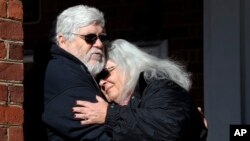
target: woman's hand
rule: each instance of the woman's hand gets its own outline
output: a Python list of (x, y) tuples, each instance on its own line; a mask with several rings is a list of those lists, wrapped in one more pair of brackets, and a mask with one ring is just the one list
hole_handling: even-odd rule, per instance
[(73, 110), (75, 118), (80, 119), (81, 124), (103, 124), (105, 121), (108, 105), (108, 103), (101, 98), (102, 97), (96, 96), (97, 101), (98, 102), (94, 103), (87, 101), (77, 100), (76, 103), (76, 107), (73, 107)]

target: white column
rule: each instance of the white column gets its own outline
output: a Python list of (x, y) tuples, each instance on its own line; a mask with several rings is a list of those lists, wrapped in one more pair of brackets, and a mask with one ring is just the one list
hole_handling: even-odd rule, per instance
[(243, 118), (243, 124), (250, 124), (250, 1), (248, 0), (244, 0), (242, 3), (242, 20), (243, 24), (242, 33), (243, 38), (242, 39), (242, 43), (244, 55), (244, 60), (243, 73), (242, 78), (244, 82), (244, 87), (243, 104), (244, 109), (243, 112), (244, 113)]
[(249, 39), (249, 0), (204, 0), (204, 97), (205, 115), (208, 120), (209, 128), (208, 141), (229, 141), (229, 124), (241, 124), (244, 122), (249, 122), (250, 113), (249, 112), (250, 103), (245, 101), (249, 100), (249, 82), (250, 75), (249, 60), (250, 60), (249, 55)]

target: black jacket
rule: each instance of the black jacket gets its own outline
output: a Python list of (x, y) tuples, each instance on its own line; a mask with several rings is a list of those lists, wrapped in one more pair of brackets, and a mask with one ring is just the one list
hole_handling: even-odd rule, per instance
[(133, 95), (132, 95), (128, 106), (120, 106), (115, 104), (111, 104), (108, 108), (105, 125), (106, 125), (108, 131), (113, 135), (113, 139), (119, 141), (196, 141), (205, 140), (206, 136), (207, 130), (204, 125), (202, 116), (198, 111), (192, 99), (190, 94), (185, 90), (176, 84), (172, 81), (168, 80), (153, 80), (148, 82), (144, 81), (143, 75), (141, 75), (137, 86)]
[(96, 100), (95, 96), (101, 93), (99, 88), (95, 81), (89, 72), (84, 64), (75, 57), (62, 49), (55, 45), (52, 45), (51, 51), (52, 55), (52, 59), (49, 61), (45, 75), (44, 88), (44, 104), (43, 121), (47, 127), (49, 141), (101, 141), (107, 141), (111, 140), (104, 130), (104, 126), (98, 125), (81, 125), (79, 120), (74, 119), (72, 108), (75, 104), (76, 100), (85, 100), (94, 102)]

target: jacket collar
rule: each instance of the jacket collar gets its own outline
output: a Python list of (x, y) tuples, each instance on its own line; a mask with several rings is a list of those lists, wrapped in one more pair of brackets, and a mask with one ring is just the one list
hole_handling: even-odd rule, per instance
[(144, 76), (144, 72), (141, 72), (139, 76), (139, 77), (136, 87), (135, 86), (134, 96), (139, 97), (141, 97), (144, 91), (148, 84), (147, 83)]
[(57, 45), (58, 44), (52, 43), (52, 46), (50, 51), (52, 55), (52, 56), (56, 56), (57, 55), (65, 57), (73, 61), (78, 63), (83, 64), (78, 58), (66, 51)]
[(63, 49), (56, 44), (54, 43), (52, 43), (52, 47), (51, 47), (50, 51), (52, 55), (52, 57), (58, 56), (62, 56), (69, 59), (78, 64), (81, 65), (82, 69), (91, 75), (91, 74), (88, 70), (88, 69), (85, 64), (76, 57)]

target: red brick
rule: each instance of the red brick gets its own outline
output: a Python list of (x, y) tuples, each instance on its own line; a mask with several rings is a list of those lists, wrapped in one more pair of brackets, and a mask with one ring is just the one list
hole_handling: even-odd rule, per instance
[(9, 0), (8, 5), (8, 18), (12, 18), (20, 20), (22, 20), (23, 15), (23, 11), (22, 4), (20, 0)]
[(6, 17), (6, 0), (0, 0), (0, 17)]
[(23, 45), (22, 44), (12, 43), (11, 42), (9, 49), (9, 59), (22, 60), (23, 60)]
[(20, 127), (10, 127), (9, 130), (9, 141), (24, 141), (23, 134), (23, 129)]
[(8, 138), (7, 133), (7, 128), (1, 127), (0, 128), (0, 141), (7, 141), (7, 136)]
[(0, 119), (0, 124), (3, 123), (7, 122), (6, 121), (6, 117), (5, 119), (6, 115), (6, 106), (0, 105), (0, 116), (1, 114)]
[(5, 46), (4, 42), (0, 41), (0, 58), (2, 59), (6, 58), (7, 51)]
[(7, 107), (6, 108), (6, 120), (8, 123), (22, 125), (23, 121), (23, 111), (22, 107), (14, 106), (9, 106)]
[(0, 34), (1, 38), (6, 39), (19, 40), (19, 41), (23, 40), (23, 32), (22, 23), (13, 22), (9, 21), (6, 21), (0, 20)]
[(6, 85), (2, 84), (0, 84), (0, 101), (7, 101), (8, 95), (8, 87)]
[(17, 63), (10, 63), (0, 62), (0, 79), (5, 80), (14, 80), (19, 81), (23, 80), (23, 64)]
[(23, 92), (24, 94), (23, 87), (22, 86), (11, 86), (9, 87), (10, 101), (13, 102), (23, 103), (23, 95), (24, 97)]

